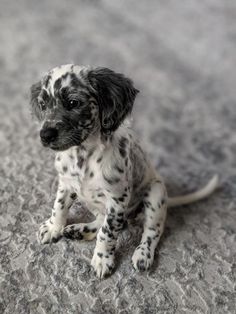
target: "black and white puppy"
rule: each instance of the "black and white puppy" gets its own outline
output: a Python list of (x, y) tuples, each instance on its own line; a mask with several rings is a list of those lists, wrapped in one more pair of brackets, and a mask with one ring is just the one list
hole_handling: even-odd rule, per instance
[[(131, 112), (138, 90), (134, 88), (132, 81), (124, 76), (106, 68), (95, 68), (83, 67), (69, 64), (57, 67), (46, 74), (41, 81), (31, 86), (31, 98), (32, 112), (42, 124), (40, 132), (41, 141), (44, 146), (52, 149), (56, 152), (55, 165), (59, 175), (59, 184), (56, 198), (50, 219), (42, 224), (39, 231), (39, 238), (41, 243), (46, 243), (57, 240), (62, 235), (71, 238), (91, 240), (97, 238), (93, 257), (91, 263), (98, 277), (102, 278), (113, 270), (117, 237), (129, 215), (139, 207), (143, 209), (144, 217), (143, 232), (141, 242), (133, 254), (132, 261), (134, 268), (141, 271), (149, 269), (153, 262), (155, 249), (163, 231), (168, 206), (172, 206), (189, 203), (204, 198), (216, 188), (218, 179), (216, 175), (202, 190), (183, 197), (168, 198), (165, 186), (162, 179), (151, 165), (133, 134), (128, 121), (128, 116)], [(76, 198), (90, 210), (95, 217), (95, 221), (66, 226), (68, 210)]]

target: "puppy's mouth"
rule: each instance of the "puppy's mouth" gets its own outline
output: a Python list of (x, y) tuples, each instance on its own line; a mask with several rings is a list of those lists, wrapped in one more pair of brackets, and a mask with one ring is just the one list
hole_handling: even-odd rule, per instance
[(74, 143), (76, 142), (69, 142), (64, 144), (60, 144), (56, 142), (46, 143), (41, 140), (42, 145), (46, 148), (48, 148), (54, 151), (64, 151), (68, 149), (73, 146), (79, 146), (82, 142), (83, 141), (78, 142)]
[(49, 148), (55, 151), (64, 151), (68, 149), (73, 146), (76, 146), (72, 144), (65, 144), (60, 146), (55, 146), (53, 145), (49, 146)]
[(80, 136), (82, 135), (77, 133), (75, 134), (65, 134), (65, 136), (58, 136), (55, 138), (50, 139), (48, 140), (41, 137), (41, 144), (46, 148), (48, 148), (55, 151), (64, 151), (68, 149), (73, 146), (80, 146), (84, 141), (86, 138), (86, 136)]

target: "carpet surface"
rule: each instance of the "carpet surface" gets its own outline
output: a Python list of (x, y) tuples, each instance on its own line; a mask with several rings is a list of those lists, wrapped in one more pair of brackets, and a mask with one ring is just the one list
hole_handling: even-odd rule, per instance
[[(27, 0), (12, 1), (0, 0), (0, 203), (0, 313), (13, 314), (61, 313), (65, 314), (78, 313), (136, 313), (141, 314), (168, 313), (235, 313), (236, 287), (236, 241), (235, 232), (236, 210), (235, 204), (236, 190), (236, 84), (236, 1), (206, 0), (129, 1)], [(141, 228), (137, 225), (131, 225), (120, 235), (117, 251), (117, 265), (115, 273), (105, 280), (99, 280), (94, 276), (90, 264), (95, 242), (82, 242), (63, 239), (52, 245), (39, 245), (36, 236), (39, 224), (49, 217), (56, 187), (53, 153), (41, 147), (38, 135), (38, 128), (31, 118), (29, 111), (29, 87), (49, 69), (57, 65), (71, 63), (107, 66), (132, 78), (140, 92), (134, 108), (134, 127), (155, 165), (165, 179), (170, 196), (192, 191), (203, 185), (217, 172), (221, 178), (219, 187), (212, 197), (198, 203), (169, 210), (165, 232), (156, 252), (155, 264), (148, 273), (136, 273), (131, 267), (131, 256), (141, 236)], [(71, 212), (72, 217), (84, 219), (87, 215), (76, 203)]]

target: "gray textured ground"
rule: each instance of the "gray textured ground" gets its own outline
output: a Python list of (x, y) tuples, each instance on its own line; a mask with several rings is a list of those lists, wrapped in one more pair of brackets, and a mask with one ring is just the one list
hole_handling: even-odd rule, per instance
[[(132, 1), (61, 1), (0, 0), (0, 7), (0, 185), (1, 210), (0, 221), (0, 313), (33, 313), (121, 313), (235, 313), (236, 285), (235, 239), (236, 153), (236, 84), (236, 2), (232, 0)], [(134, 114), (135, 127), (161, 174), (165, 176), (171, 195), (193, 190), (204, 183), (216, 172), (221, 175), (221, 186), (211, 198), (196, 204), (169, 211), (166, 231), (160, 244), (153, 268), (148, 274), (138, 274), (133, 271), (130, 262), (131, 256), (140, 235), (140, 229), (133, 225), (121, 235), (117, 255), (117, 270), (113, 276), (102, 281), (95, 278), (89, 264), (95, 242), (85, 243), (62, 240), (56, 244), (41, 246), (36, 242), (36, 233), (39, 224), (49, 216), (55, 185), (52, 153), (45, 150), (40, 145), (36, 128), (30, 118), (28, 108), (28, 87), (50, 68), (68, 62), (107, 66), (131, 76), (141, 91), (137, 100)]]

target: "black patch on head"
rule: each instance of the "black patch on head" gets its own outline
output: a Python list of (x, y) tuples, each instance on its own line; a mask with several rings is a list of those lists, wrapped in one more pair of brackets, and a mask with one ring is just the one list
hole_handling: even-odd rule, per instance
[(55, 82), (54, 85), (54, 89), (55, 91), (59, 91), (61, 89), (62, 85), (62, 78), (58, 78)]
[(90, 71), (88, 74), (88, 79), (90, 83), (95, 91), (94, 97), (95, 97), (99, 106), (99, 111), (101, 127), (102, 134), (109, 134), (115, 131), (123, 121), (128, 114), (131, 113), (134, 101), (137, 94), (138, 90), (134, 88), (132, 81), (120, 73), (116, 73), (110, 69), (101, 67)]
[(90, 174), (90, 178), (91, 178), (95, 175), (94, 174), (92, 171)]
[(40, 94), (40, 97), (44, 100), (42, 101), (48, 102), (50, 98), (48, 94), (45, 89), (43, 89)]
[(70, 86), (77, 89), (80, 88), (85, 89), (88, 87), (80, 80), (79, 80), (75, 73), (70, 73)]
[(68, 167), (67, 166), (63, 166), (63, 172), (67, 172), (68, 171)]

